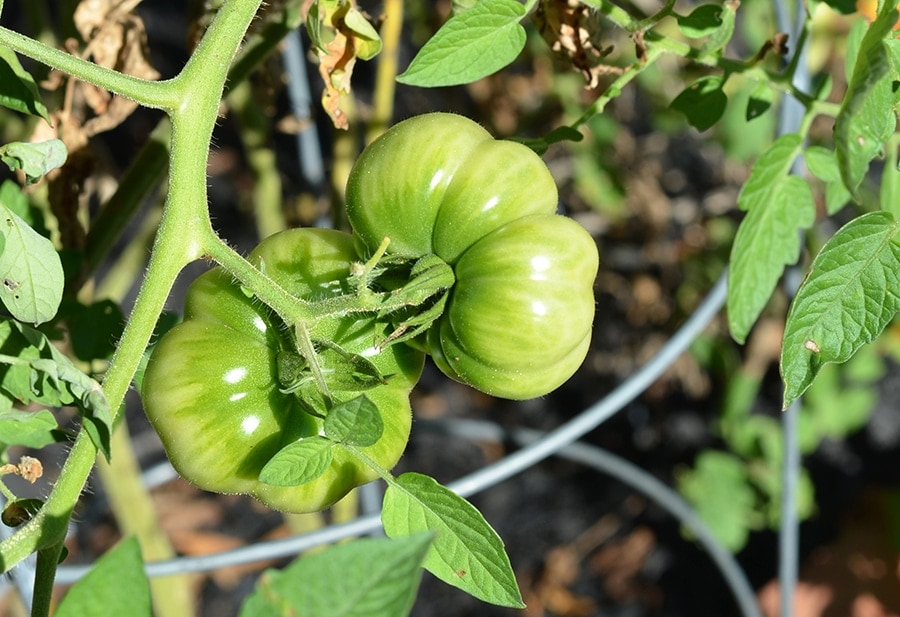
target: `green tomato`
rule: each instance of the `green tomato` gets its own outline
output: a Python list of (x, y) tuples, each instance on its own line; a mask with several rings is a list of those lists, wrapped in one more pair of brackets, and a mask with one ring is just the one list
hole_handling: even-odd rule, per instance
[[(283, 446), (323, 432), (323, 420), (308, 409), (316, 410), (316, 384), (292, 388), (304, 364), (297, 352), (290, 330), (273, 312), (250, 296), (224, 271), (216, 267), (201, 276), (190, 285), (185, 304), (185, 319), (162, 338), (151, 355), (142, 384), (142, 397), (148, 418), (160, 436), (173, 465), (184, 478), (203, 489), (216, 492), (249, 494), (275, 509), (294, 512), (318, 511), (337, 501), (352, 488), (374, 479), (376, 474), (340, 447), (334, 447), (334, 460), (322, 476), (299, 486), (283, 487), (260, 482), (261, 469)], [(321, 318), (311, 329), (312, 340), (334, 343), (369, 360), (386, 379), (384, 385), (356, 385), (337, 355), (324, 346), (318, 359), (335, 403), (350, 400), (363, 392), (378, 408), (385, 427), (380, 440), (362, 450), (383, 468), (392, 469), (405, 448), (412, 422), (408, 394), (418, 380), (422, 367), (422, 355), (403, 344), (378, 350), (373, 343), (391, 333), (391, 325), (367, 316)], [(297, 229), (279, 233), (263, 241), (251, 254), (250, 259), (293, 296), (309, 300), (320, 300), (347, 292), (346, 280), (356, 255), (351, 235), (329, 230)]]
[(453, 267), (456, 280), (444, 311), (427, 333), (426, 348), (440, 369), (449, 376), (495, 396), (522, 400), (544, 395), (565, 382), (580, 367), (589, 346), (594, 312), (593, 286), (599, 261), (595, 242), (580, 225), (556, 214), (557, 192), (553, 178), (540, 158), (528, 148), (515, 142), (496, 141), (476, 123), (459, 116), (439, 113), (420, 116), (401, 122), (367, 147), (351, 170), (347, 193), (347, 214), (361, 245), (371, 253), (389, 236), (388, 252), (413, 257), (434, 254)]

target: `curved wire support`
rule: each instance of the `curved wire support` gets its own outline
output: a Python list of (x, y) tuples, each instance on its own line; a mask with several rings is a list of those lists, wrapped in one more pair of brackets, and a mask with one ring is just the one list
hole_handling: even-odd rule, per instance
[[(557, 453), (596, 427), (634, 399), (659, 377), (718, 313), (725, 301), (727, 276), (724, 272), (698, 308), (666, 344), (655, 357), (604, 398), (543, 438), (492, 464), (449, 485), (451, 489), (465, 497), (490, 487)], [(147, 574), (152, 577), (192, 572), (204, 572), (230, 566), (294, 555), (314, 547), (335, 542), (348, 537), (367, 534), (380, 528), (380, 518), (376, 515), (369, 515), (350, 522), (325, 528), (309, 533), (273, 541), (264, 542), (214, 554), (179, 558), (145, 564)], [(57, 581), (62, 584), (73, 582), (87, 573), (89, 566), (61, 566), (57, 573)]]
[[(556, 456), (590, 467), (606, 474), (637, 490), (669, 512), (687, 528), (713, 559), (732, 591), (742, 614), (746, 617), (762, 617), (753, 589), (733, 554), (726, 550), (692, 508), (677, 492), (647, 472), (621, 457), (595, 446), (580, 442), (574, 442), (557, 451)], [(506, 429), (494, 423), (474, 420), (446, 419), (440, 420), (421, 421), (426, 428), (447, 434), (482, 441), (501, 441), (510, 436), (515, 443), (528, 446), (546, 439), (546, 432), (522, 428)]]

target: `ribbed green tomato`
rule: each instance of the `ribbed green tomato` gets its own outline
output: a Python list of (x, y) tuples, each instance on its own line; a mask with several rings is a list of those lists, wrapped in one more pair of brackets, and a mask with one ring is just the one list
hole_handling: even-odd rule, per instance
[[(184, 321), (165, 334), (150, 357), (141, 389), (146, 413), (161, 438), (172, 463), (183, 477), (201, 488), (215, 492), (249, 494), (275, 509), (294, 512), (319, 511), (343, 497), (350, 489), (375, 478), (372, 471), (340, 448), (334, 448), (334, 459), (322, 477), (295, 487), (273, 486), (259, 481), (260, 470), (282, 446), (322, 432), (322, 419), (304, 411), (296, 393), (286, 393), (279, 374), (279, 355), (297, 350), (289, 331), (271, 311), (246, 295), (227, 273), (216, 267), (192, 282), (186, 298)], [(390, 333), (392, 327), (369, 316), (320, 319), (311, 330), (313, 341), (331, 341), (370, 360), (387, 379), (386, 384), (356, 392), (329, 362), (334, 356), (326, 352), (319, 357), (325, 377), (335, 401), (347, 401), (363, 393), (377, 405), (385, 427), (380, 440), (363, 450), (383, 468), (393, 468), (407, 444), (411, 421), (409, 393), (422, 371), (422, 355), (402, 344), (379, 350), (373, 344)], [(356, 256), (351, 235), (329, 230), (297, 229), (279, 233), (263, 241), (249, 257), (283, 288), (300, 299), (318, 300), (346, 292), (343, 283)]]
[(596, 246), (589, 234), (574, 221), (555, 214), (558, 196), (553, 178), (541, 159), (529, 148), (515, 142), (496, 141), (476, 123), (460, 116), (439, 113), (420, 116), (400, 122), (365, 149), (351, 171), (347, 192), (347, 213), (355, 234), (370, 253), (388, 236), (391, 241), (387, 251), (413, 257), (434, 254), (453, 267), (456, 278), (445, 311), (427, 333), (427, 348), (440, 369), (449, 376), (493, 395), (520, 400), (547, 394), (567, 380), (581, 364), (588, 349), (594, 312), (593, 284), (599, 264)]

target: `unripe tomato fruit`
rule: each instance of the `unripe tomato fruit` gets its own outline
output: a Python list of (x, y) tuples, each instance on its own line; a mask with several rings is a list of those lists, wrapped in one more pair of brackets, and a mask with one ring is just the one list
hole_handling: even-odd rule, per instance
[[(186, 299), (184, 321), (164, 335), (150, 357), (142, 385), (142, 396), (147, 416), (161, 438), (171, 461), (181, 475), (202, 489), (216, 492), (249, 494), (275, 509), (293, 512), (319, 511), (343, 497), (351, 488), (375, 479), (375, 473), (338, 447), (328, 471), (314, 481), (292, 487), (273, 486), (259, 481), (260, 469), (285, 445), (322, 432), (322, 419), (304, 411), (296, 393), (286, 393), (279, 377), (279, 353), (296, 351), (289, 328), (265, 306), (249, 295), (221, 268), (214, 268), (191, 283)], [(408, 395), (421, 374), (423, 355), (402, 344), (379, 350), (373, 344), (389, 335), (392, 326), (365, 314), (361, 316), (321, 318), (311, 329), (312, 340), (331, 341), (370, 360), (387, 379), (385, 383), (358, 393), (328, 366), (328, 353), (322, 355), (323, 373), (336, 402), (350, 400), (362, 392), (377, 405), (385, 427), (378, 443), (361, 449), (383, 468), (392, 469), (405, 448), (412, 422)], [(347, 291), (342, 285), (356, 256), (351, 235), (331, 230), (293, 229), (267, 238), (251, 254), (249, 259), (293, 296), (317, 301)]]
[(427, 332), (426, 347), (443, 373), (489, 394), (510, 399), (527, 399), (547, 394), (567, 380), (580, 367), (589, 346), (594, 312), (593, 283), (598, 269), (598, 249), (589, 234), (574, 221), (555, 214), (558, 200), (555, 182), (541, 158), (522, 144), (495, 140), (475, 122), (452, 114), (436, 113), (418, 116), (395, 125), (365, 149), (351, 170), (347, 190), (347, 215), (360, 243), (371, 253), (389, 236), (388, 252), (413, 257), (434, 254), (453, 267), (456, 279), (443, 314)]

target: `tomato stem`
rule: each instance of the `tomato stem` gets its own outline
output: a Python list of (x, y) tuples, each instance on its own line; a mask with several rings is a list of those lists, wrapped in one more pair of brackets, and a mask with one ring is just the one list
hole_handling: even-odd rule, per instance
[(312, 373), (320, 392), (326, 397), (329, 408), (333, 400), (318, 361), (318, 357), (308, 329), (304, 323), (301, 321), (295, 323), (294, 328), (298, 350), (306, 360)]

